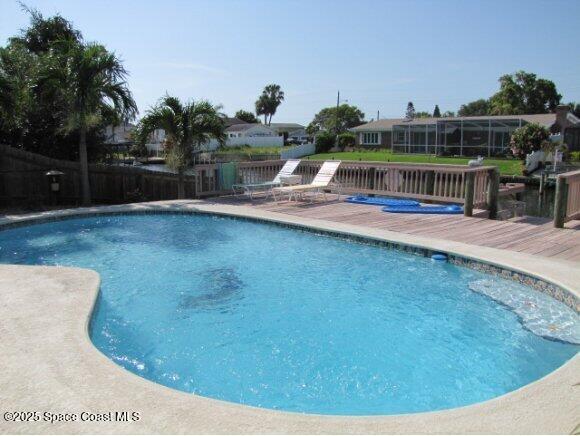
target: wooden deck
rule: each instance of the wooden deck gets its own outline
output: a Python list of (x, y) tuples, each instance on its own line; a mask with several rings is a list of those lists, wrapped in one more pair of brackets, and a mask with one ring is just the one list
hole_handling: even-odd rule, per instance
[(211, 200), (219, 203), (248, 205), (274, 212), (363, 226), (460, 242), (553, 258), (558, 258), (580, 263), (580, 221), (567, 222), (567, 228), (563, 229), (554, 228), (551, 220), (527, 217), (514, 221), (498, 221), (460, 215), (389, 214), (381, 211), (379, 206), (352, 204), (341, 201), (319, 201), (312, 204), (305, 202), (282, 202), (278, 204), (270, 200), (256, 199), (251, 202), (245, 198), (233, 197), (220, 197)]

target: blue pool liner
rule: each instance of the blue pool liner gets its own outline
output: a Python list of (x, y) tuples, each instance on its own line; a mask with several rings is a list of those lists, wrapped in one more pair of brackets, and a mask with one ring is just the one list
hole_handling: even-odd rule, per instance
[(441, 206), (398, 206), (394, 205), (382, 208), (382, 211), (386, 212), (395, 213), (403, 213), (426, 214), (463, 214), (463, 207), (457, 205)]
[(384, 206), (418, 206), (421, 204), (419, 202), (414, 200), (408, 199), (399, 199), (376, 197), (357, 196), (348, 197), (345, 201), (350, 203), (361, 204), (366, 204)]

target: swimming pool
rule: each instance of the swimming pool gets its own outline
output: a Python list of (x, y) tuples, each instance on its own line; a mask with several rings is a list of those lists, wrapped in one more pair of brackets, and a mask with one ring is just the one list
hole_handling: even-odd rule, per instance
[[(270, 225), (208, 216), (148, 215), (83, 218), (0, 231), (0, 262), (11, 263), (82, 266), (97, 270), (103, 279), (99, 305), (93, 319), (92, 340), (101, 351), (127, 369), (155, 382), (200, 395), (267, 408), (325, 414), (391, 414), (436, 410), (470, 404), (498, 396), (544, 376), (576, 354), (577, 346), (543, 338), (532, 333), (517, 313), (487, 296), (483, 290), (505, 285), (516, 297), (532, 299), (539, 293), (519, 285), (448, 264), (435, 264), (423, 257)], [(566, 310), (554, 301), (553, 310)]]

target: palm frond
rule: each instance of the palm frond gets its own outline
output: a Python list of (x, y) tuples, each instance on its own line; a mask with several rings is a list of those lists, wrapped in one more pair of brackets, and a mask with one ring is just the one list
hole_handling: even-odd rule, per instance
[(174, 170), (182, 171), (190, 163), (194, 149), (214, 138), (223, 144), (225, 139), (223, 116), (219, 111), (222, 107), (213, 105), (205, 100), (183, 103), (177, 98), (167, 95), (161, 99), (159, 103), (147, 111), (146, 115), (142, 118), (137, 129), (139, 141), (145, 141), (155, 129), (162, 129), (166, 131), (166, 136), (172, 145), (167, 156), (167, 165)]
[(114, 110), (120, 119), (133, 119), (137, 112), (137, 107), (129, 90), (126, 81), (127, 72), (115, 54), (106, 50), (104, 46), (94, 43), (81, 45), (72, 41), (59, 41), (57, 49), (49, 55), (44, 62), (41, 80), (44, 89), (68, 102), (69, 112), (66, 129), (74, 129), (83, 125), (87, 127), (98, 122), (103, 106), (107, 106), (110, 110)]

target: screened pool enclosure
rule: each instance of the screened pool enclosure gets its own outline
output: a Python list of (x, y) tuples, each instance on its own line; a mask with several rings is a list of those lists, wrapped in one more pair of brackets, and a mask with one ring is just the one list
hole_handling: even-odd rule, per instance
[(392, 148), (394, 152), (474, 156), (480, 155), (488, 157), (505, 154), (509, 147), (510, 138), (513, 131), (528, 122), (520, 118), (510, 118), (506, 119), (486, 117), (482, 119), (447, 118), (422, 120), (418, 119), (401, 123), (393, 126), (392, 131)]

